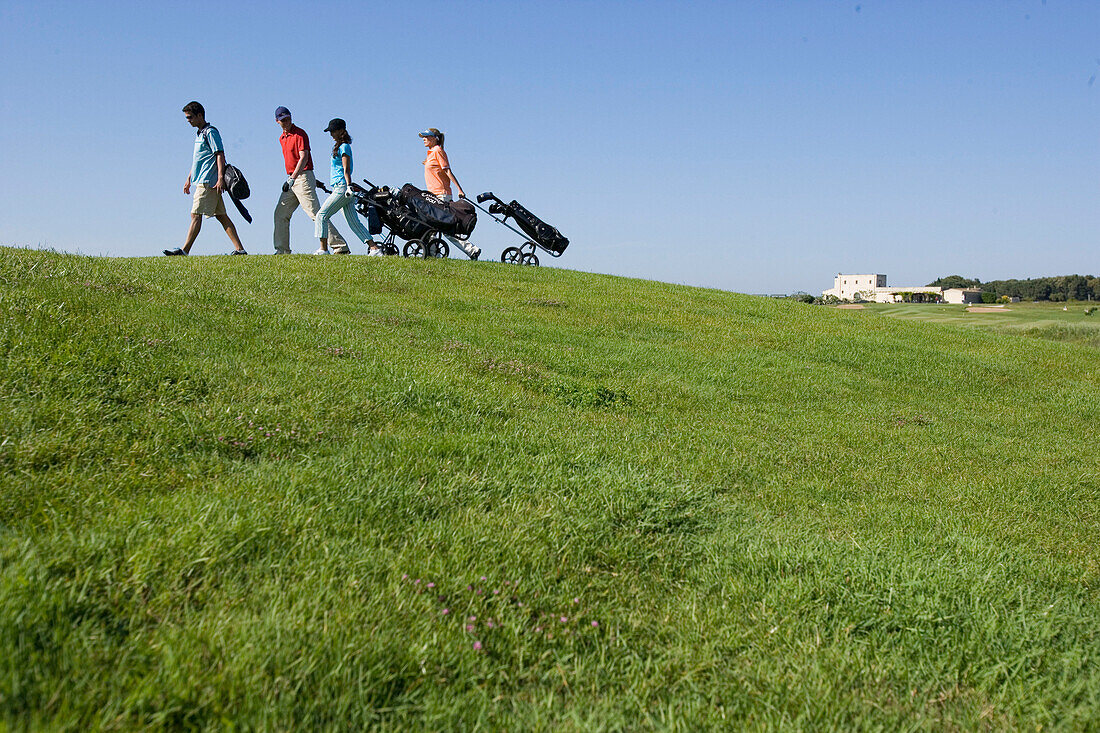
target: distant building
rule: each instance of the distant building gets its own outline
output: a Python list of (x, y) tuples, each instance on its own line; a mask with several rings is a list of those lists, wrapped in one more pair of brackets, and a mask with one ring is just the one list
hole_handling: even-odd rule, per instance
[(944, 302), (956, 304), (979, 303), (982, 301), (982, 290), (973, 288), (951, 288), (943, 291)]
[(838, 274), (835, 279), (833, 288), (823, 291), (823, 296), (832, 295), (842, 300), (852, 300), (857, 299), (873, 300), (873, 297), (869, 297), (877, 288), (886, 286), (887, 279), (885, 274)]
[(910, 300), (918, 302), (939, 302), (944, 295), (940, 287), (916, 286), (887, 286), (887, 276), (883, 274), (840, 274), (835, 277), (833, 288), (823, 291), (823, 297), (834, 296), (842, 300), (864, 300), (882, 303), (904, 302), (907, 293)]

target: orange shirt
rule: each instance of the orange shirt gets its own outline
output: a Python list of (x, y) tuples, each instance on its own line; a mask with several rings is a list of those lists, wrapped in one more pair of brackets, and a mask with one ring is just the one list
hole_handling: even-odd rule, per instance
[(445, 172), (449, 167), (449, 160), (444, 150), (437, 145), (430, 149), (424, 162), (426, 189), (431, 193), (439, 196), (450, 195), (451, 191), (450, 180)]

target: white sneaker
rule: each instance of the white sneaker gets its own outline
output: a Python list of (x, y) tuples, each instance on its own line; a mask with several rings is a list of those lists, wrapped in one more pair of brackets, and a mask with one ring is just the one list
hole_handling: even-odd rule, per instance
[(381, 248), (377, 246), (373, 246), (368, 249), (367, 256), (378, 257), (383, 256), (384, 254)]
[(325, 255), (330, 254), (329, 250), (322, 248), (320, 248), (312, 254), (317, 255)]

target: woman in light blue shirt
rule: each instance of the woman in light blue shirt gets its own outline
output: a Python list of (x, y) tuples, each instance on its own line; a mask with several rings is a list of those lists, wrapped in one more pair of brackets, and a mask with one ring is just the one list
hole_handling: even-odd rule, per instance
[(346, 124), (343, 119), (333, 118), (324, 131), (330, 133), (334, 141), (331, 163), (330, 187), (332, 191), (315, 218), (315, 235), (320, 239), (320, 247), (314, 254), (329, 254), (328, 239), (329, 219), (341, 208), (352, 231), (365, 245), (369, 245), (368, 255), (381, 257), (382, 251), (358, 217), (355, 210), (355, 199), (350, 190), (353, 163), (351, 145), (352, 139), (346, 129)]

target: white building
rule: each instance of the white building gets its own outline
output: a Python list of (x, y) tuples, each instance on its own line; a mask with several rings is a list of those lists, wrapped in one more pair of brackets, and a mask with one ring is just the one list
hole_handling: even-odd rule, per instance
[(982, 301), (982, 290), (973, 288), (951, 288), (943, 291), (943, 297), (945, 302), (954, 304), (979, 303)]
[(842, 300), (855, 300), (858, 293), (860, 299), (873, 300), (873, 293), (877, 288), (886, 286), (886, 275), (878, 274), (838, 274), (835, 279), (833, 288), (823, 291), (823, 296), (832, 295)]
[(883, 274), (841, 274), (836, 275), (833, 288), (823, 291), (823, 297), (834, 296), (842, 300), (864, 300), (882, 303), (894, 303), (904, 301), (908, 293), (911, 300), (936, 302), (942, 299), (943, 290), (939, 287), (917, 286), (887, 286), (887, 277)]

